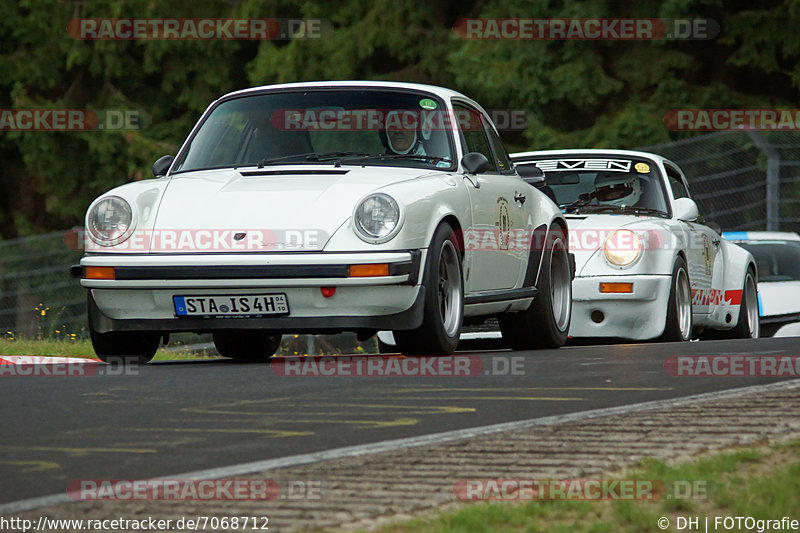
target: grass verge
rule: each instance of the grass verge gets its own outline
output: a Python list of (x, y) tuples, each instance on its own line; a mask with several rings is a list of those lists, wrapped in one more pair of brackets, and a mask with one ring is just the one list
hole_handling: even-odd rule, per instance
[[(89, 358), (96, 358), (91, 343), (88, 339), (36, 339), (14, 338), (13, 340), (6, 338), (0, 338), (0, 356), (5, 355), (51, 356)], [(219, 357), (214, 351), (190, 349), (186, 345), (182, 348), (178, 345), (176, 350), (168, 350), (163, 347), (159, 349), (153, 360), (186, 360), (202, 358)]]
[[(386, 533), (539, 533), (627, 533), (663, 531), (704, 531), (705, 516), (709, 518), (709, 531), (713, 531), (714, 517), (751, 517), (757, 520), (780, 520), (783, 516), (800, 521), (800, 439), (789, 443), (723, 452), (696, 460), (671, 466), (659, 460), (644, 460), (621, 476), (616, 476), (610, 479), (661, 480), (668, 489), (674, 487), (684, 491), (690, 486), (697, 493), (682, 499), (667, 497), (653, 501), (562, 501), (490, 502), (466, 503), (461, 507), (382, 527), (378, 531)], [(681, 519), (699, 518), (699, 527), (679, 527)], [(715, 531), (759, 531), (736, 526), (728, 530), (720, 524)], [(665, 518), (670, 522), (667, 528), (659, 528), (659, 521)]]

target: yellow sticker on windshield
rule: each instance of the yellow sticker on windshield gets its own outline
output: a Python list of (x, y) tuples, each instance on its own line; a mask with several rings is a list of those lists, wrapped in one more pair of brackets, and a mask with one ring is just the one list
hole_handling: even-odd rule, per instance
[(649, 173), (650, 169), (649, 165), (645, 163), (639, 162), (634, 167), (637, 172), (642, 173)]

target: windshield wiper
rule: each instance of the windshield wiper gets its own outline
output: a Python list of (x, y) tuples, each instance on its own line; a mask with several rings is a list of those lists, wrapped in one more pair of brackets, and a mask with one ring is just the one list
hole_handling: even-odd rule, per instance
[(402, 159), (414, 159), (428, 161), (434, 164), (441, 162), (446, 162), (452, 164), (452, 160), (444, 157), (419, 154), (373, 154), (367, 157), (376, 158), (381, 160)]
[(267, 165), (275, 162), (287, 160), (295, 158), (306, 158), (317, 155), (315, 152), (309, 152), (305, 153), (295, 154), (285, 156), (261, 159), (257, 164), (258, 168), (261, 168)]
[(333, 152), (320, 153), (312, 152), (302, 153), (285, 156), (261, 159), (258, 163), (258, 168), (262, 168), (263, 166), (277, 162), (291, 159), (302, 158), (308, 161), (327, 161), (332, 160), (339, 161), (345, 158), (356, 157), (369, 157), (371, 154), (363, 152), (341, 151), (335, 151)]
[(258, 162), (258, 168), (277, 162), (297, 158), (303, 158), (308, 161), (329, 161), (333, 160), (337, 166), (344, 160), (375, 159), (383, 160), (388, 159), (415, 159), (428, 161), (434, 164), (443, 161), (452, 164), (452, 160), (442, 157), (417, 154), (372, 154), (363, 152), (343, 151), (321, 153), (311, 152), (271, 158), (267, 158), (263, 159)]
[(610, 212), (627, 214), (646, 215), (652, 215), (662, 217), (668, 217), (667, 213), (660, 210), (645, 207), (631, 206), (622, 206), (604, 205), (600, 204), (598, 205), (584, 205), (579, 207), (582, 209), (594, 212)]

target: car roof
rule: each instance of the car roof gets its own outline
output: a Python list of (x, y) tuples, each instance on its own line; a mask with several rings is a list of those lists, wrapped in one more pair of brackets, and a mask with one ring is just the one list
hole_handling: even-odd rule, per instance
[(343, 88), (390, 88), (425, 91), (436, 95), (444, 99), (455, 97), (463, 98), (472, 101), (468, 97), (456, 91), (438, 86), (424, 84), (401, 82), (345, 80), (343, 81), (328, 81), (300, 82), (262, 86), (249, 88), (236, 91), (226, 94), (222, 98), (245, 95), (249, 93), (257, 93), (266, 91), (290, 89), (315, 88), (329, 89), (338, 87)]
[(564, 149), (562, 150), (548, 150), (521, 152), (510, 154), (511, 160), (524, 159), (533, 159), (549, 157), (590, 156), (609, 156), (632, 157), (645, 158), (668, 161), (665, 157), (653, 153), (630, 150), (608, 149)]
[(759, 231), (735, 231), (731, 232), (723, 232), (722, 235), (726, 240), (733, 241), (760, 241), (758, 240), (800, 241), (800, 237), (797, 233), (791, 232)]

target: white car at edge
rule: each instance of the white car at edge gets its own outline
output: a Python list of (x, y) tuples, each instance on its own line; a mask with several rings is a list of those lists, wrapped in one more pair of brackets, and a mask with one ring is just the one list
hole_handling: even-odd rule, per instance
[(800, 336), (800, 235), (792, 232), (764, 231), (733, 231), (723, 233), (724, 238), (748, 250), (755, 257), (759, 278), (758, 290), (759, 314), (762, 334), (766, 336)]
[(573, 317), (570, 333), (571, 337), (611, 337), (640, 340), (655, 339), (685, 341), (704, 330), (707, 337), (759, 337), (756, 263), (748, 251), (724, 239), (698, 216), (698, 207), (690, 197), (685, 176), (677, 165), (656, 154), (623, 150), (580, 149), (542, 151), (511, 154), (516, 166), (534, 165), (541, 169), (569, 224), (571, 250), (575, 255), (577, 266), (573, 287)]
[[(425, 85), (384, 82), (337, 81), (287, 84), (246, 89), (225, 95), (208, 107), (175, 157), (163, 156), (153, 166), (155, 178), (121, 185), (94, 200), (86, 213), (86, 254), (72, 272), (88, 290), (90, 334), (97, 356), (150, 360), (162, 339), (174, 332), (210, 332), (221, 355), (262, 360), (275, 354), (282, 334), (356, 332), (362, 340), (381, 330), (391, 330), (404, 353), (447, 354), (455, 350), (463, 322), (497, 316), (504, 326), (505, 340), (517, 348), (559, 347), (566, 338), (571, 316), (571, 268), (565, 219), (555, 204), (518, 175), (487, 113), (476, 102), (452, 90)], [(534, 232), (546, 235), (543, 250), (509, 246), (509, 236)], [(465, 247), (466, 234), (487, 236), (489, 246)]]

